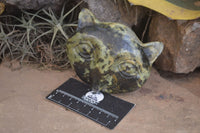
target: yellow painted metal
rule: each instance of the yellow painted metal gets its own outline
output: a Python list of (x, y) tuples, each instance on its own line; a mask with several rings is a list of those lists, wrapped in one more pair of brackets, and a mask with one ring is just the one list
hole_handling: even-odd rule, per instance
[(165, 0), (127, 0), (131, 3), (135, 5), (139, 5), (144, 6), (151, 9), (156, 11), (172, 19), (181, 20), (189, 20), (193, 19), (200, 18), (200, 0)]
[(1, 2), (0, 3), (0, 16), (2, 14), (5, 8), (5, 4)]

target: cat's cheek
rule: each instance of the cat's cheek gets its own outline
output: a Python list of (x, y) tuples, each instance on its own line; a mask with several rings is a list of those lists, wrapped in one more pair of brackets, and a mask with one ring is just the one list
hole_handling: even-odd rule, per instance
[(86, 82), (86, 83), (90, 83), (91, 81), (90, 80), (90, 76), (91, 70), (88, 68), (90, 68), (88, 64), (86, 63), (80, 62), (76, 62), (72, 65), (76, 73), (80, 78), (82, 80)]
[(76, 63), (83, 63), (84, 61), (84, 59), (81, 59), (79, 55), (75, 50), (76, 49), (68, 49), (67, 53), (68, 51), (68, 58), (72, 67), (74, 67), (72, 66)]
[(135, 89), (139, 87), (137, 81), (139, 80), (135, 78), (137, 77), (135, 77), (129, 78), (131, 77), (127, 78), (122, 77), (122, 76), (119, 72), (117, 73), (116, 74), (117, 80), (118, 82), (117, 83), (120, 89), (119, 91), (126, 92), (133, 91), (131, 90)]

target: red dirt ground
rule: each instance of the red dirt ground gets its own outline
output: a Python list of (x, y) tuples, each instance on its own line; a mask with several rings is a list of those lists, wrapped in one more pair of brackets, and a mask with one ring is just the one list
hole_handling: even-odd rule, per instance
[(165, 78), (161, 77), (159, 73), (153, 68), (150, 78), (142, 88), (134, 92), (123, 94), (116, 94), (115, 96), (136, 104), (136, 107), (130, 111), (126, 117), (120, 122), (114, 130), (110, 130), (82, 116), (71, 111), (68, 111), (62, 107), (46, 100), (45, 98), (49, 93), (71, 77), (76, 77), (72, 69), (63, 72), (50, 70), (39, 70), (29, 66), (24, 66), (22, 69), (13, 71), (7, 67), (6, 67), (4, 63), (0, 65), (0, 133), (67, 133), (71, 132), (76, 133), (86, 133), (90, 132), (99, 133), (109, 132), (118, 133), (190, 133), (200, 133), (200, 72), (198, 71), (192, 74), (185, 76), (164, 76)]

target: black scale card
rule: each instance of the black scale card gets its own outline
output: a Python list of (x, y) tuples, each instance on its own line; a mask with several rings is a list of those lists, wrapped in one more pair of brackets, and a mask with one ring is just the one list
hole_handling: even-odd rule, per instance
[(98, 123), (110, 129), (113, 129), (122, 119), (135, 105), (135, 104), (130, 103), (110, 95), (110, 94), (102, 92), (97, 93), (90, 90), (92, 89), (87, 85), (77, 80), (71, 78), (59, 87), (49, 94), (46, 98), (69, 109), (74, 111)]

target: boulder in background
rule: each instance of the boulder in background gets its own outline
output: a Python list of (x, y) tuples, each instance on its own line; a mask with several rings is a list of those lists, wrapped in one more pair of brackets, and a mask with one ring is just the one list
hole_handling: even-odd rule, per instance
[(200, 19), (192, 20), (188, 21), (184, 21), (178, 20), (180, 21), (171, 20), (164, 16), (159, 14), (156, 14), (152, 19), (149, 30), (149, 41), (159, 41), (163, 42), (165, 46), (164, 50), (160, 56), (155, 63), (157, 67), (158, 68), (165, 71), (169, 71), (177, 73), (188, 73), (194, 71), (195, 69), (196, 68), (200, 66)]

